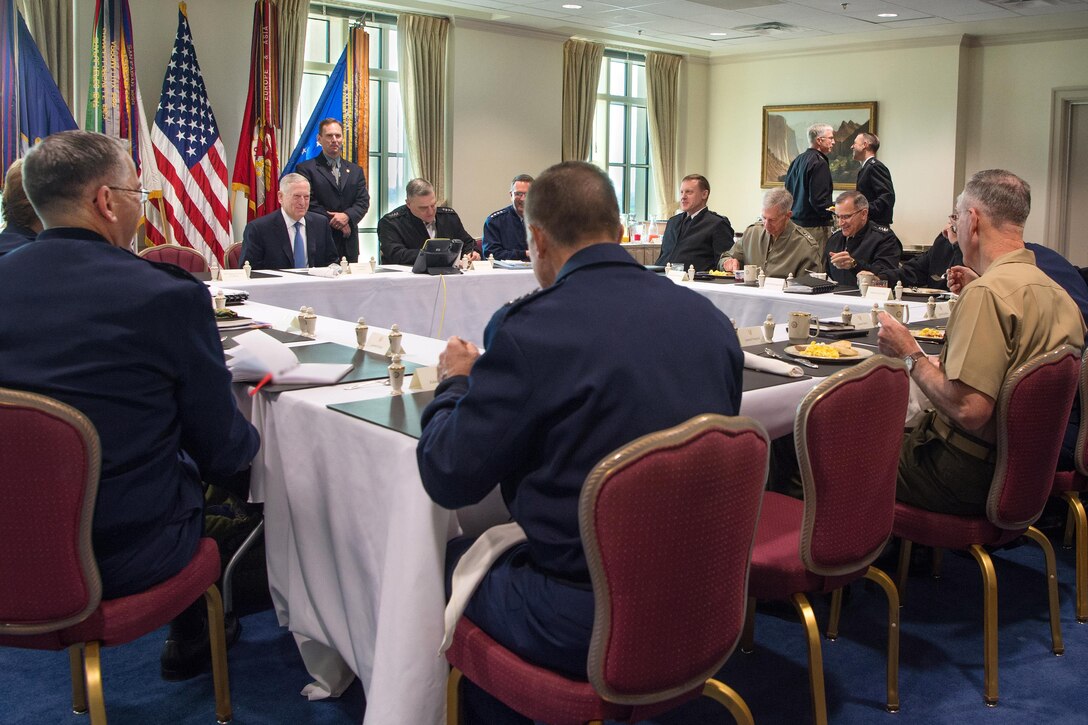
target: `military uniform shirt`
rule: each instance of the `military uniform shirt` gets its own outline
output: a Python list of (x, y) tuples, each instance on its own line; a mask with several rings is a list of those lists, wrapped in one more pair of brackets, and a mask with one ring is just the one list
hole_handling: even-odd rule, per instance
[(807, 230), (788, 220), (782, 234), (776, 239), (772, 239), (762, 222), (751, 225), (745, 231), (742, 239), (723, 255), (719, 265), (727, 258), (735, 259), (741, 266), (752, 264), (760, 266), (768, 277), (784, 278), (791, 274), (798, 276), (810, 270), (820, 272), (823, 267), (818, 243)]
[(483, 232), (483, 254), (485, 258), (492, 255), (498, 260), (528, 260), (526, 227), (523, 218), (517, 214), (513, 204), (491, 214), (484, 223)]
[[(422, 220), (412, 214), (406, 205), (401, 205), (384, 216), (378, 221), (377, 231), (381, 255), (381, 263), (386, 264), (412, 265), (425, 241), (432, 237)], [(463, 244), (462, 252), (466, 254), (474, 250), (475, 240), (464, 228), (458, 215), (452, 208), (438, 206), (434, 220), (435, 230), (433, 238), (445, 238), (462, 240)]]
[[(902, 250), (902, 246), (895, 233), (885, 226), (870, 221), (853, 237), (846, 239), (841, 230), (836, 231), (828, 240), (827, 253), (824, 258), (826, 270), (829, 278), (840, 284), (856, 286), (858, 272), (867, 271), (885, 279), (897, 270)], [(857, 264), (853, 269), (839, 269), (830, 263), (830, 253), (848, 251)]]

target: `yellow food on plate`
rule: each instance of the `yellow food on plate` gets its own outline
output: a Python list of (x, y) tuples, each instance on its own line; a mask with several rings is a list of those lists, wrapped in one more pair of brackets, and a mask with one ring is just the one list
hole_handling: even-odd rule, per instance
[(796, 347), (798, 353), (813, 357), (817, 357), (833, 359), (839, 358), (841, 354), (839, 349), (829, 344), (818, 342), (812, 342), (805, 346)]
[(922, 337), (940, 339), (944, 338), (944, 331), (939, 329), (926, 327), (921, 329), (916, 332), (916, 336)]
[(717, 277), (727, 277), (732, 276), (732, 272), (730, 272), (719, 270), (709, 270), (708, 273), (710, 276)]

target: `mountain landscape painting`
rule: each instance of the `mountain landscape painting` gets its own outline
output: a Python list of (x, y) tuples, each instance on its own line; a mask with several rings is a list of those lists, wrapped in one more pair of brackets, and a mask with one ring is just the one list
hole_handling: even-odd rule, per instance
[(828, 123), (834, 131), (835, 144), (828, 157), (835, 189), (854, 189), (859, 164), (852, 158), (851, 146), (856, 135), (861, 132), (876, 133), (877, 102), (871, 102), (768, 106), (763, 106), (763, 147), (761, 169), (761, 186), (765, 188), (781, 186), (790, 163), (795, 157), (809, 147), (807, 128), (816, 123)]

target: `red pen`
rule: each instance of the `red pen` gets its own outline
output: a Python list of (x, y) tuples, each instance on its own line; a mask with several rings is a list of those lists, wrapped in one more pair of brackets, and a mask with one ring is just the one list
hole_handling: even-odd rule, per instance
[(249, 396), (254, 396), (264, 386), (272, 380), (272, 373), (270, 372), (265, 375), (256, 385), (253, 389), (249, 391)]

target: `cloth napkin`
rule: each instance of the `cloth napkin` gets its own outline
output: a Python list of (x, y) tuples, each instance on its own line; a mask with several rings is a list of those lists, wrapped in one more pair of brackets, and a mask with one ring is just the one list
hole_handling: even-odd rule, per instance
[(803, 377), (804, 373), (801, 367), (779, 360), (760, 356), (744, 351), (744, 368), (787, 377)]
[(308, 269), (308, 275), (329, 278), (337, 278), (342, 272), (341, 268), (337, 265), (331, 264), (326, 267), (312, 267)]

